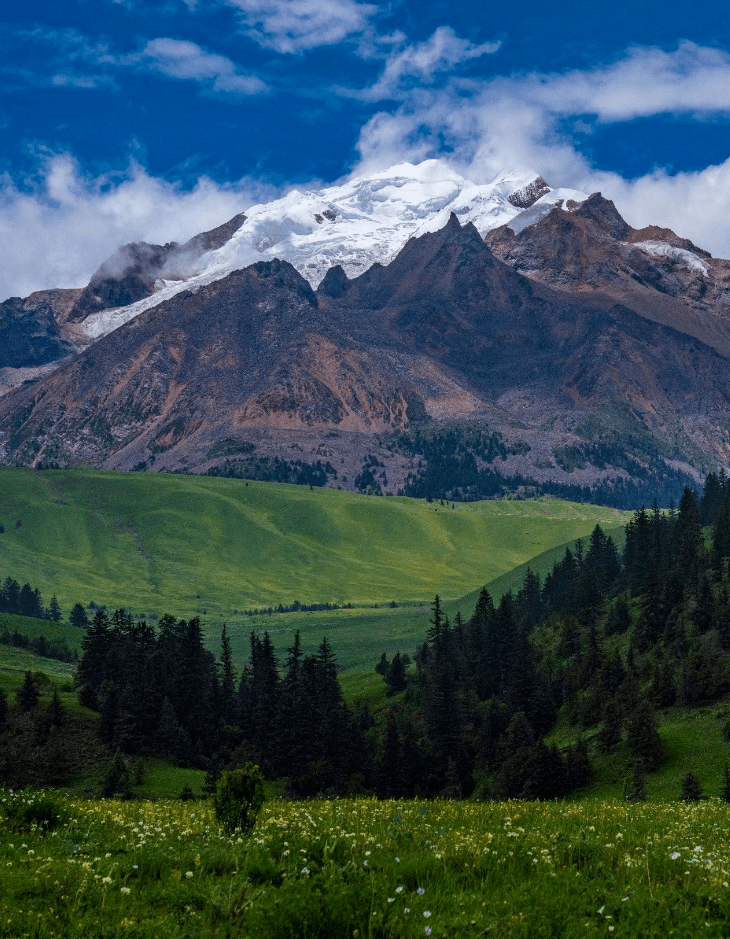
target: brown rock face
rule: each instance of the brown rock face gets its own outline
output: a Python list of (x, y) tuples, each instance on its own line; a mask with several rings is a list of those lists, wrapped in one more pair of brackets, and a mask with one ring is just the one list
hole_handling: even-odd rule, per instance
[[(715, 348), (724, 355), (730, 355), (730, 262), (714, 259), (706, 252), (667, 229), (652, 227), (639, 230), (632, 229), (620, 215), (611, 201), (596, 193), (572, 211), (556, 208), (548, 216), (516, 233), (507, 225), (488, 233), (486, 241), (497, 256), (515, 270), (537, 281), (570, 293), (601, 294), (634, 310), (642, 316), (690, 335)], [(595, 302), (606, 303), (596, 296)]]
[[(726, 464), (730, 454), (725, 420), (730, 408), (730, 361), (719, 351), (724, 333), (711, 343), (706, 320), (692, 320), (668, 292), (636, 282), (635, 274), (644, 262), (665, 287), (678, 274), (667, 255), (656, 257), (635, 246), (632, 232), (609, 201), (595, 195), (574, 212), (555, 210), (545, 220), (517, 234), (505, 228), (491, 238), (497, 257), (471, 224), (462, 228), (454, 215), (443, 230), (410, 241), (388, 267), (377, 265), (352, 281), (337, 267), (330, 271), (316, 293), (286, 261), (260, 262), (193, 292), (183, 292), (138, 316), (62, 366), (54, 375), (0, 398), (0, 454), (5, 462), (34, 465), (47, 460), (129, 469), (144, 460), (157, 468), (205, 470), (230, 441), (247, 442), (267, 456), (320, 455), (338, 464), (338, 483), (349, 487), (366, 453), (377, 452), (392, 481), (405, 478), (407, 459), (381, 442), (383, 435), (402, 433), (417, 419), (438, 426), (485, 420), (515, 445), (503, 469), (529, 476), (540, 468), (542, 478), (576, 482), (573, 472), (550, 461), (556, 449), (585, 439), (592, 418), (620, 405), (622, 422), (650, 440), (661, 440), (665, 458), (675, 466)], [(625, 472), (612, 466), (584, 470), (581, 485), (590, 483), (597, 473)], [(674, 306), (636, 302), (656, 295), (673, 300)]]
[(73, 346), (63, 337), (57, 321), (77, 297), (79, 291), (67, 290), (38, 291), (25, 299), (10, 298), (0, 304), (0, 368), (34, 368), (60, 359), (74, 351)]

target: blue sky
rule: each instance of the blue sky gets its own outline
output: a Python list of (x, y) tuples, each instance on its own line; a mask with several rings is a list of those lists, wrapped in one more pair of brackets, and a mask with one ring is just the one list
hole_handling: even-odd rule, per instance
[(118, 244), (132, 240), (181, 240), (287, 188), (325, 184), (400, 161), (442, 156), (476, 182), (485, 182), (507, 167), (532, 167), (552, 184), (605, 192), (633, 224), (664, 223), (720, 255), (730, 256), (730, 21), (718, 4), (635, 2), (556, 3), (513, 0), (501, 4), (438, 0), (405, 0), (383, 3), (334, 0), (32, 0), (0, 10), (0, 237), (4, 246), (0, 291), (3, 296), (48, 286), (81, 284)]

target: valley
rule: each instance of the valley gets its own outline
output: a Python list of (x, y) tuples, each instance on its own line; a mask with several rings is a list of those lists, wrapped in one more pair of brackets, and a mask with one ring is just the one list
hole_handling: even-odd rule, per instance
[[(550, 499), (442, 504), (403, 498), (379, 498), (321, 488), (168, 474), (114, 473), (86, 470), (34, 471), (0, 468), (0, 572), (39, 587), (47, 601), (55, 593), (66, 613), (75, 602), (128, 608), (136, 615), (158, 617), (167, 612), (186, 617), (199, 615), (216, 652), (222, 622), (228, 622), (238, 663), (248, 657), (248, 634), (252, 628), (269, 630), (282, 653), (298, 627), (308, 647), (319, 643), (325, 630), (344, 665), (372, 669), (381, 651), (408, 650), (421, 636), (434, 594), (453, 602), (551, 548), (588, 536), (597, 523), (610, 530), (621, 526), (629, 515), (617, 510)], [(243, 611), (291, 605), (295, 603), (353, 605), (358, 608), (247, 617)]]

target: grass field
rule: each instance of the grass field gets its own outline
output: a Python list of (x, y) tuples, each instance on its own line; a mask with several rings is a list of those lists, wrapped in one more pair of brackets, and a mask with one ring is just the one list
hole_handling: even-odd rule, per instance
[[(618, 937), (724, 937), (730, 925), (730, 850), (727, 842), (730, 808), (722, 802), (645, 804), (592, 800), (580, 804), (323, 801), (296, 803), (276, 800), (266, 803), (251, 837), (226, 836), (215, 823), (209, 802), (90, 802), (56, 796), (64, 820), (49, 833), (0, 820), (0, 862), (3, 872), (0, 899), (0, 936), (86, 937), (121, 936), (137, 939), (252, 937), (271, 939), (439, 939), (494, 935), (503, 939)], [(17, 805), (17, 797), (4, 793), (3, 806)]]
[(193, 476), (72, 471), (37, 472), (4, 468), (0, 470), (0, 569), (39, 586), (47, 600), (55, 592), (64, 608), (77, 601), (131, 607), (135, 612), (231, 614), (233, 610), (301, 601), (367, 604), (428, 599), (438, 592), (454, 600), (551, 547), (588, 534), (597, 523), (610, 527), (622, 524), (627, 514), (612, 509), (553, 500), (479, 502), (446, 507), (411, 499), (367, 497), (343, 491)]
[[(612, 529), (625, 523), (628, 512), (549, 499), (458, 504), (453, 508), (411, 499), (368, 497), (342, 491), (193, 476), (72, 470), (39, 472), (1, 468), (0, 481), (0, 574), (39, 586), (47, 603), (54, 592), (65, 612), (77, 601), (131, 609), (134, 613), (153, 617), (168, 612), (187, 617), (200, 615), (214, 651), (223, 621), (229, 624), (237, 661), (246, 660), (250, 628), (269, 629), (280, 653), (300, 628), (306, 649), (315, 648), (326, 632), (343, 666), (370, 668), (373, 654), (410, 647), (422, 638), (430, 602), (435, 594), (454, 601), (551, 548), (587, 536), (596, 524)], [(289, 614), (251, 619), (240, 611), (295, 602), (351, 603), (371, 608), (316, 614)], [(417, 606), (387, 609), (392, 600)]]

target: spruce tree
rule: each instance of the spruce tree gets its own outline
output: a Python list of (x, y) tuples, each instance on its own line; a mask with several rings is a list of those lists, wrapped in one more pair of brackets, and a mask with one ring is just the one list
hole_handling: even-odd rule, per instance
[(632, 766), (632, 773), (630, 781), (627, 784), (625, 791), (625, 800), (630, 801), (637, 802), (646, 800), (646, 774), (644, 766), (641, 760), (634, 760)]
[(638, 705), (628, 719), (627, 732), (627, 743), (635, 762), (640, 762), (645, 772), (652, 772), (660, 766), (664, 758), (664, 747), (658, 729), (656, 717), (652, 707), (648, 700), (644, 699)]
[(702, 800), (702, 791), (698, 778), (692, 773), (688, 773), (683, 779), (682, 783), (681, 800), (689, 802), (696, 802)]
[(87, 629), (89, 625), (89, 620), (84, 608), (81, 603), (76, 603), (73, 607), (69, 615), (69, 623), (75, 627)]
[(21, 711), (28, 713), (34, 710), (38, 703), (39, 697), (39, 692), (36, 680), (29, 670), (25, 672), (23, 685), (16, 693), (17, 702)]
[(228, 637), (226, 624), (223, 624), (221, 638), (220, 685), (221, 718), (228, 725), (236, 723), (237, 715), (235, 687), (235, 679), (230, 641)]

